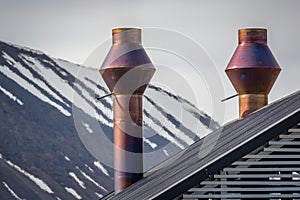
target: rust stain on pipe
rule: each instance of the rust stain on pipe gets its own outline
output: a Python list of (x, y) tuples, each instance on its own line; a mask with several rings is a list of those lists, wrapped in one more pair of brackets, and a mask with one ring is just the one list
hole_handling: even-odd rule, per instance
[(273, 85), (281, 70), (271, 51), (267, 45), (267, 30), (259, 28), (247, 28), (238, 30), (239, 36), (239, 43), (225, 71), (233, 85), (239, 96), (239, 115), (242, 119), (252, 112), (268, 104), (268, 95)]
[(143, 178), (143, 137), (142, 126), (143, 120), (142, 115), (143, 111), (142, 104), (142, 96), (155, 71), (155, 69), (150, 60), (141, 43), (141, 29), (133, 28), (117, 28), (112, 30), (113, 42), (112, 46), (105, 60), (100, 69), (100, 72), (109, 89), (114, 95), (114, 169), (114, 181), (115, 193), (119, 192), (140, 179)]

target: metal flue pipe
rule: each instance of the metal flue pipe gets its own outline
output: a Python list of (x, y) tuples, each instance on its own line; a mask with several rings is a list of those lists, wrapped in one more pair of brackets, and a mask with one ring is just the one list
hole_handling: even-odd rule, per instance
[(239, 96), (239, 114), (240, 118), (244, 118), (249, 114), (259, 109), (268, 104), (268, 95), (273, 85), (281, 70), (278, 64), (267, 45), (267, 30), (259, 28), (247, 28), (238, 30), (239, 42), (238, 46), (235, 51), (225, 71), (233, 85)]
[(142, 104), (142, 96), (155, 71), (155, 69), (150, 60), (141, 43), (141, 29), (133, 28), (117, 28), (112, 30), (113, 42), (112, 46), (101, 67), (100, 72), (109, 89), (113, 94), (114, 102), (113, 100), (114, 126), (114, 187), (115, 193), (118, 193), (130, 185), (143, 178), (143, 134), (142, 126), (143, 120), (142, 115), (143, 111)]

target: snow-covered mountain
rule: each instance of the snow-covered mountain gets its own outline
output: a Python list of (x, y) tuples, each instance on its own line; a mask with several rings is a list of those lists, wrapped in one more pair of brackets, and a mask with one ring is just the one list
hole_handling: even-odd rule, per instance
[[(98, 199), (112, 190), (113, 178), (112, 160), (113, 156), (113, 137), (112, 98), (108, 97), (97, 101), (98, 97), (109, 93), (97, 70), (74, 64), (63, 60), (51, 58), (42, 52), (6, 43), (0, 41), (0, 199), (25, 199), (29, 200), (42, 199)], [(144, 161), (145, 171), (178, 152), (220, 126), (209, 116), (185, 99), (169, 92), (163, 88), (151, 85), (147, 88), (144, 98)]]

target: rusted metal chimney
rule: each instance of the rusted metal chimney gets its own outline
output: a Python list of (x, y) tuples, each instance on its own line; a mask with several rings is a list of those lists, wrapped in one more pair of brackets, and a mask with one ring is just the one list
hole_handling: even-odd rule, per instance
[(143, 120), (142, 115), (143, 111), (142, 104), (142, 96), (155, 71), (155, 69), (150, 60), (141, 43), (141, 29), (133, 28), (116, 28), (112, 30), (113, 44), (105, 60), (100, 69), (100, 72), (109, 89), (113, 93), (114, 99), (113, 103), (114, 121), (114, 189), (116, 194), (143, 177), (143, 136), (142, 126)]
[(233, 85), (239, 96), (239, 114), (240, 118), (244, 118), (250, 113), (268, 104), (268, 95), (275, 81), (281, 70), (278, 64), (267, 45), (267, 30), (259, 28), (247, 28), (238, 30), (239, 38), (239, 43), (225, 71)]

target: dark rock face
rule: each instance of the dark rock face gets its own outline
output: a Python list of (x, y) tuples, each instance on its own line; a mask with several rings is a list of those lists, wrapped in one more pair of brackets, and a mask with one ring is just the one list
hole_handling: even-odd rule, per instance
[[(101, 127), (107, 138), (112, 142), (112, 118), (104, 110), (111, 110), (112, 106), (106, 99), (99, 102), (92, 101), (95, 96), (94, 88), (104, 93), (108, 92), (104, 87), (92, 78), (87, 77), (79, 78), (72, 71), (72, 67), (80, 69), (83, 67), (63, 61), (55, 60), (40, 52), (0, 42), (0, 199), (48, 199), (97, 199), (113, 190), (113, 170), (102, 161), (97, 159), (89, 152), (79, 136), (78, 131), (82, 131), (82, 135), (89, 133), (97, 134), (97, 126)], [(163, 107), (156, 103), (154, 96), (146, 96), (145, 101), (151, 105), (168, 121), (164, 124), (149, 111), (144, 110), (145, 120), (145, 137), (151, 142), (144, 142), (144, 151), (149, 152), (159, 149), (169, 152), (164, 154), (159, 153), (155, 156), (145, 157), (145, 164), (148, 169), (177, 152), (199, 138), (188, 125), (182, 123), (171, 113), (165, 111)], [(173, 101), (182, 101), (186, 106), (186, 112), (203, 126), (203, 130), (209, 131), (218, 127), (218, 123), (192, 105), (158, 87), (152, 86), (152, 92), (165, 97)], [(96, 115), (101, 117), (97, 119), (80, 103), (73, 103), (72, 92), (76, 94), (86, 106), (93, 108)], [(106, 157), (113, 157), (112, 148), (106, 148), (100, 141), (96, 141), (102, 154)], [(169, 126), (174, 126), (192, 141), (187, 141), (182, 137), (173, 134)], [(150, 122), (164, 130), (163, 134), (156, 134), (157, 130)], [(168, 134), (178, 142), (177, 144), (169, 140), (164, 134)], [(74, 121), (74, 111), (80, 118)], [(95, 73), (89, 69), (84, 68), (90, 73)], [(209, 123), (213, 124), (212, 128), (208, 127)], [(49, 74), (51, 80), (46, 78)]]

